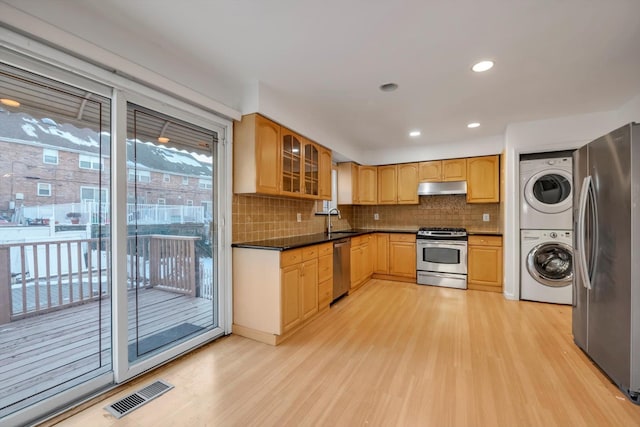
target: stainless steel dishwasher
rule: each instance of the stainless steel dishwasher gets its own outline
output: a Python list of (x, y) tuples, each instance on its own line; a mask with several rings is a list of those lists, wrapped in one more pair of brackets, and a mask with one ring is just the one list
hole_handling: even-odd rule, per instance
[(333, 300), (334, 300), (347, 293), (350, 286), (350, 239), (342, 239), (334, 242), (333, 265)]

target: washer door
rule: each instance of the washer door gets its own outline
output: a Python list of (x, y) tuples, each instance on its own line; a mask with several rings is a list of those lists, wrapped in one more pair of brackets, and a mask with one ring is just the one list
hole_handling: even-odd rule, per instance
[(548, 169), (537, 173), (530, 178), (527, 182), (524, 189), (524, 196), (527, 203), (536, 210), (543, 213), (559, 213), (571, 208), (572, 204), (572, 179), (571, 174), (567, 171), (556, 169)]
[(529, 253), (527, 257), (527, 268), (530, 274), (535, 280), (544, 285), (552, 287), (562, 287), (570, 285), (573, 279), (572, 256), (573, 251), (571, 246), (563, 243), (553, 242), (548, 242), (535, 246)]

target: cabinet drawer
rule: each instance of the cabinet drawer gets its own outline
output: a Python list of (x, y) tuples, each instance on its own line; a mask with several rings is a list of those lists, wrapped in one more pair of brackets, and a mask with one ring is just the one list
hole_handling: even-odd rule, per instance
[(326, 255), (332, 255), (333, 253), (333, 243), (327, 243), (319, 245), (318, 246), (318, 256), (320, 257)]
[(408, 234), (390, 233), (389, 236), (389, 241), (392, 242), (415, 242), (416, 240), (416, 235), (414, 234)]
[(472, 235), (468, 237), (468, 245), (485, 246), (502, 246), (502, 236), (478, 235)]
[(318, 258), (318, 281), (321, 282), (332, 279), (333, 275), (333, 255), (326, 255)]
[(359, 246), (363, 244), (364, 242), (365, 235), (361, 236), (351, 237), (351, 247)]
[(302, 248), (302, 260), (305, 261), (311, 260), (313, 259), (317, 259), (318, 255), (318, 253), (319, 245), (313, 245), (315, 246), (310, 246)]
[(303, 261), (303, 249), (296, 249), (294, 250), (289, 250), (281, 252), (280, 263), (280, 267), (285, 267), (299, 263)]
[(328, 305), (332, 298), (333, 288), (331, 279), (323, 282), (319, 283), (318, 288), (318, 297), (319, 305)]

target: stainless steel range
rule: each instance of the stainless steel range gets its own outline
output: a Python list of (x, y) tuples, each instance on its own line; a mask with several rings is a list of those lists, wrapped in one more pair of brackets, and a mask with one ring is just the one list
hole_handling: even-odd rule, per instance
[(417, 284), (467, 289), (467, 231), (463, 228), (446, 228), (425, 227), (418, 229), (416, 242), (417, 252)]

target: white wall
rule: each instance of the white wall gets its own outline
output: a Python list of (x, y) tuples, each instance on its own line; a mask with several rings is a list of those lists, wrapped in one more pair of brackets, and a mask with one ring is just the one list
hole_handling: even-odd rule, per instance
[(502, 152), (504, 147), (504, 135), (496, 135), (488, 137), (432, 145), (418, 145), (414, 147), (409, 147), (397, 148), (391, 147), (381, 150), (370, 150), (362, 152), (362, 158), (364, 163), (374, 165), (444, 159), (498, 154)]
[[(333, 150), (338, 152), (344, 157), (362, 163), (362, 153), (356, 149), (346, 140), (333, 130), (331, 123), (319, 122), (308, 105), (300, 103), (263, 83), (258, 83), (258, 111), (271, 119), (283, 124), (288, 128)], [(254, 111), (243, 111), (243, 115)]]

